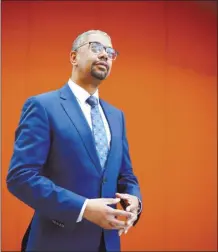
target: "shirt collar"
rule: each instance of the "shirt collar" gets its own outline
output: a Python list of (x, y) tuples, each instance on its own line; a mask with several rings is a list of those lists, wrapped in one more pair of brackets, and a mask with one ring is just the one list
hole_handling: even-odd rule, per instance
[[(82, 103), (85, 103), (86, 101), (90, 96), (90, 94), (84, 89), (70, 79), (69, 78), (68, 84), (71, 90), (79, 101)], [(95, 93), (92, 96), (96, 97), (98, 100), (99, 102), (99, 95), (98, 88)]]

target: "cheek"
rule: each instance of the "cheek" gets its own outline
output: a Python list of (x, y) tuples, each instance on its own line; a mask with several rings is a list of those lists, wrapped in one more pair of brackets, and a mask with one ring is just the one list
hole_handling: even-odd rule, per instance
[(82, 52), (79, 59), (79, 67), (82, 69), (90, 69), (91, 66), (93, 61), (94, 61), (92, 57), (88, 54), (84, 52)]
[(91, 67), (93, 63), (96, 59), (88, 55), (84, 57), (84, 65), (86, 65), (89, 69)]
[(81, 69), (88, 70), (90, 70), (92, 63), (93, 62), (84, 58), (85, 59), (80, 61), (80, 65), (79, 65)]

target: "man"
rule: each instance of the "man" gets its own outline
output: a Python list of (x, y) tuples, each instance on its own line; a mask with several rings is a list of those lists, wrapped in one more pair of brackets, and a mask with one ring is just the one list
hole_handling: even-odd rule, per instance
[[(133, 173), (126, 136), (125, 122), (123, 112), (115, 108), (99, 98), (98, 93), (98, 88), (103, 79), (109, 76), (113, 61), (117, 56), (117, 51), (113, 49), (110, 37), (104, 32), (97, 30), (92, 30), (79, 35), (74, 42), (70, 56), (70, 60), (72, 64), (72, 75), (68, 82), (61, 89), (28, 98), (23, 107), (19, 125), (16, 131), (14, 149), (7, 178), (8, 189), (14, 195), (35, 210), (28, 236), (27, 251), (120, 251), (120, 235), (124, 232), (126, 233), (131, 226), (136, 224), (141, 211), (141, 196), (137, 179)], [(120, 200), (124, 210), (117, 209), (116, 205)]]

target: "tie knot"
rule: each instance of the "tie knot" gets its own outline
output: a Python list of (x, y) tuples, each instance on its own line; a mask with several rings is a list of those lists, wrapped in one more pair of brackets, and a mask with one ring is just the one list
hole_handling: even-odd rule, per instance
[(98, 99), (96, 97), (92, 96), (91, 96), (85, 101), (92, 107), (96, 107), (94, 106), (98, 105)]

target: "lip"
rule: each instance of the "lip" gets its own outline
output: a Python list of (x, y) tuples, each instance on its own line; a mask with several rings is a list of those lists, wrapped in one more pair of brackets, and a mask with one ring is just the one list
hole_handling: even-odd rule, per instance
[(97, 62), (96, 65), (101, 65), (106, 67), (107, 70), (109, 67), (107, 63), (103, 62)]

